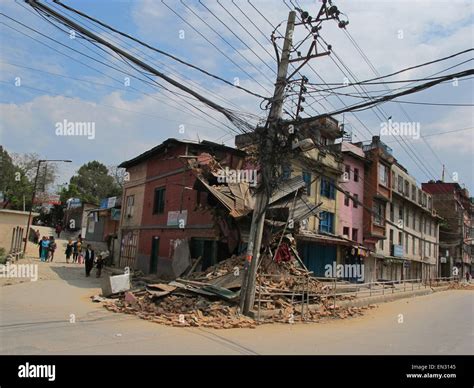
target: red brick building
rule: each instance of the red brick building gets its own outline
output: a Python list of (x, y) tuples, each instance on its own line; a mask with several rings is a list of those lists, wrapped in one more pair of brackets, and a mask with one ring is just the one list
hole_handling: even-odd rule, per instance
[(227, 242), (223, 238), (218, 220), (212, 210), (213, 205), (217, 208), (218, 204), (206, 190), (202, 190), (195, 173), (189, 165), (188, 160), (199, 158), (206, 159), (206, 155), (211, 155), (218, 162), (220, 167), (238, 168), (243, 160), (245, 153), (230, 147), (206, 141), (200, 143), (168, 139), (161, 144), (130, 160), (123, 162), (119, 167), (125, 168), (129, 174), (124, 187), (120, 229), (121, 235), (120, 266), (127, 266), (148, 273), (155, 273), (161, 276), (175, 277), (177, 272), (173, 258), (178, 249), (184, 252), (189, 249), (191, 258), (202, 256), (202, 267), (214, 264), (219, 258), (227, 258), (230, 253)]

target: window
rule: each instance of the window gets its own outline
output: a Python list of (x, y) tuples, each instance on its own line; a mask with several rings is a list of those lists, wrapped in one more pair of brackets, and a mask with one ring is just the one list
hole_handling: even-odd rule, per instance
[(409, 237), (407, 233), (405, 231), (405, 253), (408, 254), (408, 247)]
[(373, 220), (375, 224), (382, 226), (385, 224), (385, 206), (383, 203), (379, 202), (375, 202), (374, 205), (373, 209), (374, 211)]
[(388, 167), (382, 164), (379, 164), (379, 183), (384, 184), (382, 185), (388, 186)]
[(422, 206), (426, 207), (427, 205), (427, 196), (424, 192), (422, 195)]
[(431, 243), (428, 243), (428, 256), (432, 257), (431, 256)]
[(421, 206), (422, 202), (422, 193), (420, 189), (416, 190), (418, 191), (418, 204), (420, 204)]
[(427, 225), (428, 223), (427, 228), (427, 232), (425, 232), (429, 235), (431, 235), (431, 220), (428, 220)]
[(400, 219), (403, 226), (404, 213), (402, 205), (400, 203), (399, 207), (398, 218), (397, 223), (400, 223)]
[(349, 232), (350, 228), (348, 227), (343, 227), (343, 235), (349, 237)]
[(416, 254), (416, 250), (415, 246), (416, 242), (416, 239), (413, 235), (412, 242), (412, 254), (414, 255)]
[(154, 197), (153, 214), (162, 213), (164, 212), (165, 202), (165, 193), (166, 189), (164, 187), (160, 188), (156, 188), (155, 190)]
[(350, 179), (350, 167), (349, 165), (345, 165), (345, 170), (344, 179), (345, 177), (344, 181), (349, 181)]
[(391, 188), (394, 189), (395, 189), (396, 179), (395, 180), (396, 176), (395, 172), (392, 171), (391, 176)]
[(290, 164), (288, 163), (284, 163), (282, 167), (282, 174), (281, 178), (284, 180), (286, 180), (290, 179), (292, 170)]
[(405, 185), (404, 194), (406, 197), (409, 197), (409, 187), (410, 185), (408, 181), (405, 181)]
[(412, 192), (411, 199), (416, 202), (416, 186), (414, 185), (411, 186)]
[(428, 200), (428, 209), (430, 209), (431, 211), (432, 207), (432, 199), (429, 195)]
[(358, 168), (354, 168), (354, 182), (358, 182), (359, 180), (359, 170)]
[(134, 195), (129, 195), (131, 196), (127, 196), (126, 203), (126, 216), (128, 217), (132, 217), (134, 208)]
[(334, 214), (329, 212), (324, 211), (319, 214), (320, 218), (320, 222), (319, 229), (320, 232), (333, 233), (334, 221)]
[(335, 189), (334, 180), (323, 177), (322, 179), (321, 177), (321, 185), (320, 194), (330, 199), (335, 199)]
[(409, 209), (408, 207), (404, 213), (405, 213), (405, 216), (404, 227), (408, 227), (409, 225)]
[(413, 209), (412, 227), (413, 230), (416, 230), (416, 211)]
[(358, 229), (353, 228), (352, 231), (352, 240), (357, 242), (358, 240)]
[(398, 191), (399, 193), (403, 193), (404, 185), (404, 180), (402, 176), (398, 176)]
[(390, 229), (389, 236), (390, 245), (392, 245), (394, 242), (394, 233), (393, 229)]
[(384, 248), (384, 240), (379, 240), (379, 244), (380, 250), (382, 250), (383, 252)]
[(353, 196), (354, 198), (353, 202), (353, 206), (354, 208), (358, 208), (358, 194), (354, 194)]
[(349, 206), (349, 198), (350, 200), (349, 193), (347, 192), (345, 193), (344, 204), (345, 206)]
[(398, 234), (398, 239), (399, 245), (403, 245), (403, 234), (404, 233), (400, 232)]
[(390, 221), (394, 222), (394, 204), (392, 203), (390, 203)]
[(311, 190), (312, 176), (310, 172), (303, 171), (302, 175), (303, 177), (304, 182), (306, 183), (306, 187), (307, 195), (310, 196), (311, 194)]

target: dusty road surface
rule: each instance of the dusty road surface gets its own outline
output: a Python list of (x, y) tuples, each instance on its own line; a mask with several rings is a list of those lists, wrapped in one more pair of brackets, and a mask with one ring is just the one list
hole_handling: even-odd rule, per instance
[(474, 354), (474, 291), (458, 290), (440, 292), (420, 297), (400, 300), (384, 304), (367, 312), (365, 316), (316, 324), (285, 324), (263, 325), (253, 329), (240, 329), (218, 330), (198, 328), (180, 328), (164, 326), (138, 319), (134, 316), (113, 313), (90, 301), (89, 297), (99, 293), (100, 281), (94, 277), (85, 278), (83, 266), (71, 264), (66, 265), (63, 255), (59, 254), (54, 263), (41, 263), (36, 259), (29, 259), (39, 266), (39, 281), (8, 282), (5, 278), (0, 283), (0, 354), (239, 354), (243, 355), (266, 354), (432, 354), (437, 355)]

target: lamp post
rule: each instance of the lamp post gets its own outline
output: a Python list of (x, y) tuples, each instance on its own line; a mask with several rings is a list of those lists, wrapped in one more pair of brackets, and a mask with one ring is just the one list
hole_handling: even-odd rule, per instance
[(25, 238), (23, 255), (27, 254), (26, 253), (27, 244), (29, 235), (29, 229), (31, 224), (31, 220), (32, 212), (33, 207), (36, 194), (37, 183), (39, 174), (40, 167), (41, 163), (54, 162), (61, 162), (70, 163), (73, 161), (69, 160), (38, 160), (38, 162), (34, 185), (31, 202), (31, 205), (29, 213), (26, 231), (26, 235)]

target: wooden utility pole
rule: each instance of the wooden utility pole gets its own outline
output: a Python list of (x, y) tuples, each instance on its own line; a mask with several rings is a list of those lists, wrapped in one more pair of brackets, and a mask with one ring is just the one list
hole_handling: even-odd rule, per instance
[[(272, 175), (272, 166), (267, 165), (262, 163), (260, 167), (262, 174), (261, 189), (257, 195), (252, 221), (247, 251), (246, 274), (245, 286), (241, 295), (242, 301), (241, 306), (245, 315), (247, 315), (253, 307), (255, 299), (255, 286), (256, 276), (264, 226), (266, 207), (269, 201), (271, 193), (270, 194), (266, 188), (272, 183), (267, 181)], [(264, 143), (264, 147), (260, 151), (260, 155), (271, 155), (273, 151), (273, 142), (277, 131), (281, 129), (279, 123), (283, 113), (284, 95), (287, 84), (287, 77), (294, 31), (296, 15), (296, 11), (291, 11), (289, 14), (281, 59), (279, 64), (275, 89), (270, 111), (265, 130), (263, 134), (266, 138)]]

